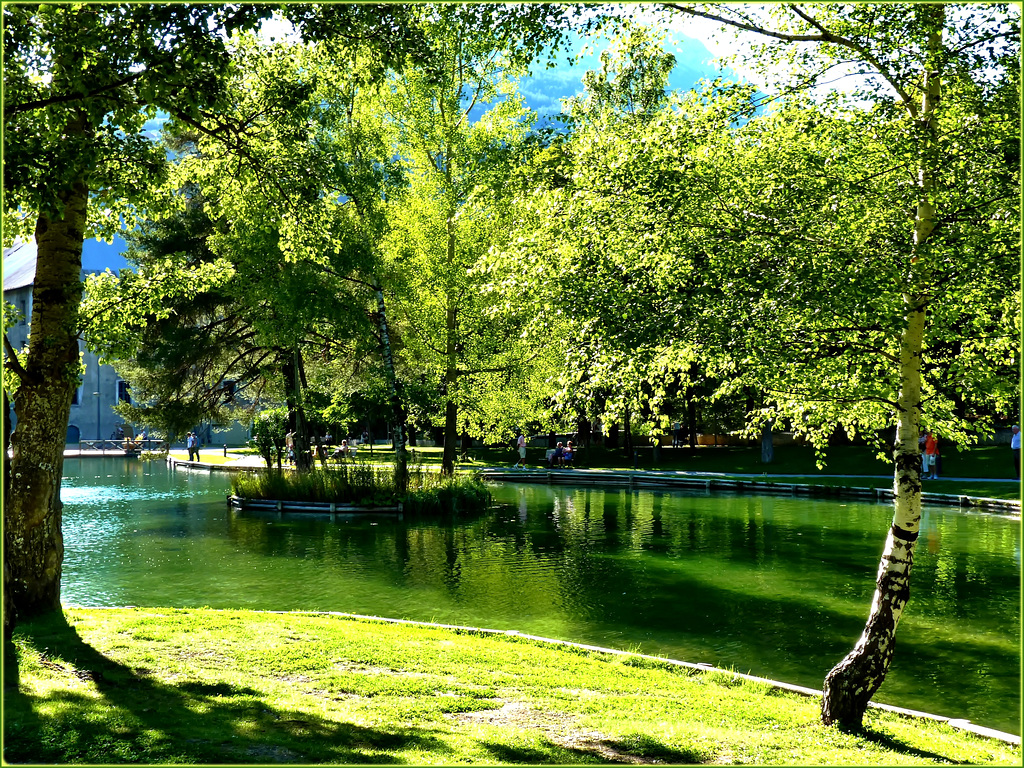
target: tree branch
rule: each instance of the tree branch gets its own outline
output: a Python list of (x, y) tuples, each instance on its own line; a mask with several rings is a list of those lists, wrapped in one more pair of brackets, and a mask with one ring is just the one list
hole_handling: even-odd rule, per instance
[(817, 34), (799, 34), (778, 32), (756, 24), (737, 20), (699, 10), (675, 3), (662, 3), (663, 7), (683, 13), (715, 21), (732, 27), (764, 36), (788, 42), (826, 42), (845, 47), (860, 54), (896, 92), (913, 118), (917, 118), (918, 110), (914, 101), (906, 91), (898, 85), (890, 71), (863, 46), (854, 41), (831, 32), (793, 3), (788, 7), (807, 23), (819, 31)]
[(3, 338), (5, 351), (7, 352), (7, 358), (5, 362), (8, 368), (14, 372), (22, 382), (28, 381), (30, 377), (28, 373), (19, 360), (17, 354), (6, 333)]
[(147, 71), (141, 71), (117, 81), (85, 93), (66, 94), (4, 107), (5, 118), (10, 118), (19, 114), (32, 111), (56, 104), (63, 104), (86, 100), (100, 96), (107, 92), (123, 87), (142, 77)]

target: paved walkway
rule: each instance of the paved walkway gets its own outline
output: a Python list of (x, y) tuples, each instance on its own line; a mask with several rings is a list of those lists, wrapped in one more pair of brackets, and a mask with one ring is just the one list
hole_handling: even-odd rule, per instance
[[(714, 472), (683, 470), (618, 469), (586, 468), (588, 474), (606, 472), (610, 473), (635, 472), (650, 475), (672, 477), (723, 477), (747, 479), (762, 479), (766, 480), (799, 477), (808, 478), (851, 479), (891, 479), (892, 475), (808, 474), (744, 473), (734, 472)], [(232, 456), (229, 451), (229, 461), (224, 463), (202, 462), (202, 453), (199, 462), (192, 462), (196, 466), (211, 467), (224, 466), (240, 468), (265, 468), (265, 463), (261, 456), (254, 455)], [(546, 472), (572, 473), (577, 469), (550, 469), (543, 467), (530, 467), (524, 470), (513, 470), (511, 466), (498, 465), (488, 466), (480, 466), (472, 465), (472, 469), (478, 471), (524, 472), (529, 473)], [(65, 449), (65, 458), (92, 457), (111, 457), (124, 455), (123, 451), (107, 450), (81, 450), (76, 449)], [(1019, 479), (1003, 478), (951, 477), (943, 476), (941, 480), (966, 483), (975, 482), (987, 482), (1013, 484), (1021, 484)], [(223, 456), (222, 449), (204, 449), (203, 453), (210, 453)], [(185, 458), (179, 458), (177, 463), (190, 464)], [(930, 483), (926, 479), (925, 488)]]

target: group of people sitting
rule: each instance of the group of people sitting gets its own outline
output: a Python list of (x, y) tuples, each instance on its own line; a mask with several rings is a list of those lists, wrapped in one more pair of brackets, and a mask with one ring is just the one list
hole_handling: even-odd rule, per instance
[(549, 467), (553, 468), (560, 467), (569, 467), (573, 466), (575, 450), (571, 441), (569, 441), (563, 446), (563, 442), (558, 442), (548, 458)]

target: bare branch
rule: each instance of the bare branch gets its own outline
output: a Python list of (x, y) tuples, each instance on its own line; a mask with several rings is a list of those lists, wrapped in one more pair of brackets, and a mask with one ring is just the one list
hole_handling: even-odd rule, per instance
[(793, 3), (788, 7), (807, 23), (818, 30), (818, 34), (799, 34), (779, 32), (748, 21), (741, 21), (699, 10), (675, 3), (662, 3), (663, 7), (690, 15), (718, 22), (739, 29), (786, 42), (823, 42), (843, 46), (860, 54), (862, 58), (873, 66), (880, 76), (884, 78), (900, 97), (905, 107), (913, 118), (917, 117), (918, 109), (912, 97), (896, 81), (890, 70), (886, 67), (862, 45), (851, 39), (832, 33)]

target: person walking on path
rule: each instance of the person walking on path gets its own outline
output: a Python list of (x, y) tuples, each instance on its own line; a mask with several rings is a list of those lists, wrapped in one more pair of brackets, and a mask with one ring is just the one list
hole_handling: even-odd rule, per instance
[(1019, 425), (1013, 425), (1011, 429), (1012, 431), (1011, 443), (1010, 443), (1013, 454), (1016, 476), (1019, 480), (1021, 476), (1020, 450), (1021, 448), (1021, 437)]
[(190, 431), (187, 433), (186, 440), (186, 446), (188, 453), (188, 460), (193, 462), (194, 456), (197, 457), (198, 452), (196, 449), (196, 435)]
[(525, 470), (526, 446), (526, 440), (522, 432), (519, 432), (517, 438), (517, 446), (519, 455), (519, 459), (514, 466), (514, 468), (518, 467)]

